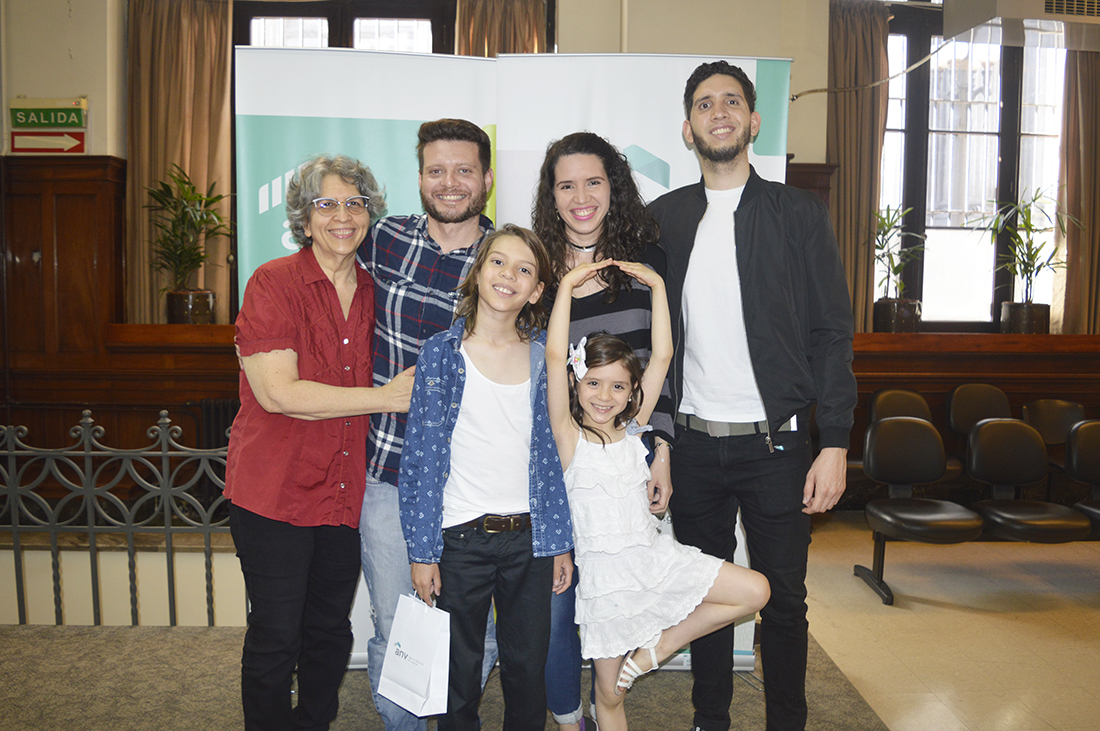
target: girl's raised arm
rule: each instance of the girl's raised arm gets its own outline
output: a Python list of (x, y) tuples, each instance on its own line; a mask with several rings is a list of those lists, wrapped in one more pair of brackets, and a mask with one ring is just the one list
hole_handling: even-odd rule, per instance
[(564, 276), (560, 282), (547, 329), (546, 356), (549, 416), (563, 468), (568, 467), (575, 451), (579, 426), (574, 423), (569, 406), (569, 328), (571, 315), (572, 297), (574, 289), (590, 279), (602, 268), (611, 264), (610, 259), (599, 262), (579, 265)]
[(666, 290), (663, 278), (644, 264), (629, 262), (617, 262), (619, 268), (651, 289), (651, 355), (642, 379), (643, 402), (636, 419), (642, 425), (647, 424), (658, 400), (667, 372), (672, 360), (674, 348)]

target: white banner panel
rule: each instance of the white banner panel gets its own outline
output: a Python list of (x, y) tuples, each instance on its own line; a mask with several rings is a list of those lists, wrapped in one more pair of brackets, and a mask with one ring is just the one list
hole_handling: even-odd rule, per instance
[[(368, 52), (345, 49), (287, 49), (236, 47), (236, 147), (239, 292), (243, 295), (248, 278), (259, 265), (297, 250), (288, 229), (285, 208), (285, 187), (293, 171), (309, 158), (324, 153), (349, 155), (367, 164), (385, 189), (389, 214), (421, 213), (417, 176), (416, 134), (423, 121), (456, 116), (476, 123), (494, 137), (496, 105), (496, 63), (491, 59), (465, 57)], [(495, 200), (489, 200), (491, 218)]]

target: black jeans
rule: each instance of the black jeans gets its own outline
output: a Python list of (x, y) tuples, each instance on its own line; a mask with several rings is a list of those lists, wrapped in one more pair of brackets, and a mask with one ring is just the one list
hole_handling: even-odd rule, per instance
[[(231, 530), (243, 572), (250, 605), (242, 659), (242, 697), (246, 729), (257, 731), (327, 729), (338, 713), (338, 691), (351, 653), (353, 641), (349, 616), (360, 571), (359, 531), (345, 526), (301, 527), (269, 519), (231, 504), (230, 510)], [(298, 704), (291, 709), (291, 674), (298, 667)]]
[(491, 534), (477, 528), (443, 530), (444, 548), (439, 567), (442, 586), (437, 605), (451, 614), (451, 634), (447, 715), (438, 720), (439, 731), (475, 731), (480, 728), (478, 709), (481, 693), (481, 672), (487, 617), (491, 601), (495, 601), (497, 642), (501, 669), (500, 676), (505, 707), (503, 731), (542, 731), (546, 722), (546, 699), (544, 671), (550, 636), (550, 606), (554, 558), (534, 558), (530, 529)]
[[(669, 504), (677, 540), (725, 560), (732, 560), (735, 547), (734, 525), (739, 510), (744, 525), (751, 568), (764, 574), (771, 586), (771, 599), (761, 612), (761, 657), (766, 699), (767, 729), (771, 731), (803, 731), (806, 723), (805, 677), (808, 631), (805, 581), (810, 537), (810, 517), (801, 512), (803, 487), (812, 457), (807, 431), (781, 432), (773, 436), (777, 451), (769, 452), (763, 435), (716, 437), (677, 426), (677, 438), (672, 454), (671, 473), (674, 490)], [(729, 709), (732, 698), (734, 630), (730, 626), (692, 642), (694, 724), (708, 731), (727, 731), (730, 725)]]

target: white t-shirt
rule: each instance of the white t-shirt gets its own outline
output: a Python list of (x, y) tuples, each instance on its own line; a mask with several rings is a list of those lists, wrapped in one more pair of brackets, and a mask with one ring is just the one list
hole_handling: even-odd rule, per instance
[(460, 408), (451, 440), (450, 472), (444, 487), (442, 528), (463, 524), (485, 514), (508, 515), (529, 512), (529, 469), (532, 416), (529, 380), (517, 385), (497, 384), (477, 370), (463, 345), (460, 350), (466, 365), (466, 379)]
[(708, 205), (697, 231), (684, 282), (682, 305), (686, 333), (684, 359), (683, 395), (679, 411), (713, 421), (743, 423), (761, 421), (767, 417), (755, 379), (749, 354), (737, 265), (734, 214), (744, 190), (744, 186), (730, 190), (706, 190)]

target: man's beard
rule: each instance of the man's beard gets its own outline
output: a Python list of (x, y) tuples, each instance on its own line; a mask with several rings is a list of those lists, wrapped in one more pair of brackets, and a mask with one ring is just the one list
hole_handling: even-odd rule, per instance
[(750, 140), (750, 130), (746, 127), (725, 147), (713, 147), (706, 144), (700, 136), (695, 136), (695, 143), (696, 149), (700, 156), (707, 160), (717, 163), (728, 163), (737, 159), (746, 148)]
[(460, 223), (480, 215), (487, 205), (488, 191), (484, 189), (479, 195), (469, 198), (467, 208), (457, 211), (441, 210), (435, 201), (421, 191), (420, 196), (423, 208), (429, 217), (441, 223)]

